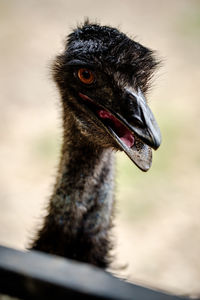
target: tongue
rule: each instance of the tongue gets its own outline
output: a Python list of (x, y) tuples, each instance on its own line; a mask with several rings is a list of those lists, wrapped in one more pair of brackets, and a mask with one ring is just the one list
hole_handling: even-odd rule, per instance
[(128, 147), (131, 148), (134, 144), (134, 137), (132, 133), (116, 118), (109, 112), (104, 110), (100, 110), (97, 112), (100, 118), (105, 119), (111, 120), (111, 122), (112, 128), (119, 137), (124, 144)]
[(134, 144), (134, 139), (133, 135), (129, 132), (130, 133), (127, 133), (122, 137), (119, 138), (124, 142), (125, 145), (126, 143), (127, 147), (131, 148)]

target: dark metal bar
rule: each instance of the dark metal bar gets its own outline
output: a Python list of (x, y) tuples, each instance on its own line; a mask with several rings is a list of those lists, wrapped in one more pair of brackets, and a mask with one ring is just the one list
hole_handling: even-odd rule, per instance
[(157, 291), (125, 282), (115, 277), (108, 273), (90, 265), (35, 251), (24, 252), (0, 246), (0, 292), (9, 295), (25, 299), (97, 299), (130, 300), (173, 300), (190, 299), (188, 298), (180, 297)]

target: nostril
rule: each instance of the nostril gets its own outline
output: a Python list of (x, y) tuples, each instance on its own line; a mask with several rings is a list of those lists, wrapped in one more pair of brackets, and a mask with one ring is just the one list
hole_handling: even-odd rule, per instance
[(123, 110), (124, 116), (126, 116), (127, 121), (134, 126), (141, 127), (139, 128), (143, 128), (145, 127), (145, 123), (142, 110), (141, 107), (140, 98), (139, 100), (138, 95), (128, 92), (126, 95)]
[(141, 116), (134, 115), (130, 117), (128, 121), (132, 124), (132, 125), (137, 126), (141, 128), (144, 128), (145, 127), (145, 123), (144, 122), (140, 117)]
[(145, 122), (142, 110), (141, 109), (138, 104), (138, 106), (133, 107), (131, 108), (133, 109), (129, 110), (129, 114), (128, 121), (134, 125), (135, 126), (139, 126), (137, 127), (144, 128), (145, 126)]

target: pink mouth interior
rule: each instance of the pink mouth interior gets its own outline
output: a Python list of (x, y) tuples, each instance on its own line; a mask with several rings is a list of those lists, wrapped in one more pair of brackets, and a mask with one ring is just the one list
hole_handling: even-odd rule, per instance
[[(109, 124), (123, 143), (129, 148), (131, 148), (134, 144), (135, 139), (134, 138), (133, 134), (115, 117), (109, 112), (100, 108), (100, 106), (96, 105), (95, 106), (95, 110), (98, 115), (101, 119), (104, 119), (109, 121)], [(88, 96), (81, 93), (79, 93), (79, 96), (85, 101), (94, 105), (94, 104), (93, 100), (88, 97)]]
[(106, 119), (110, 120), (111, 124), (111, 126), (114, 130), (123, 143), (126, 144), (127, 147), (131, 148), (134, 144), (134, 137), (132, 133), (116, 118), (109, 112), (105, 110), (98, 110), (97, 112), (98, 116), (102, 119)]

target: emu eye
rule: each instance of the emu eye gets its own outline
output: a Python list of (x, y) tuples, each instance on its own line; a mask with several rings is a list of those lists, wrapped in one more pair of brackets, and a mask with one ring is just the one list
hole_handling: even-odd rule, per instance
[(84, 68), (82, 68), (78, 70), (78, 77), (82, 83), (83, 82), (84, 84), (88, 84), (88, 85), (93, 83), (94, 81), (94, 77), (95, 79), (93, 72), (91, 70)]

